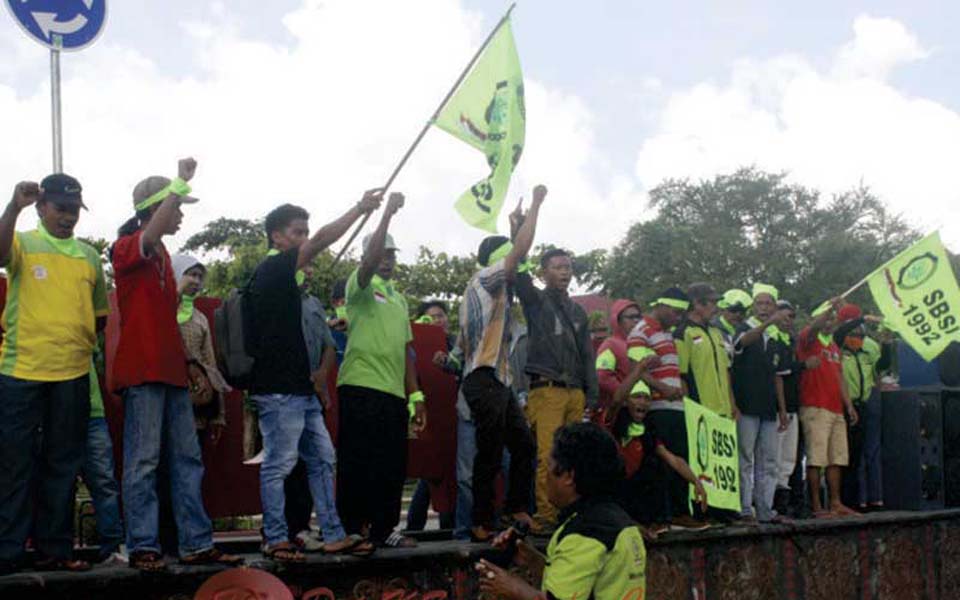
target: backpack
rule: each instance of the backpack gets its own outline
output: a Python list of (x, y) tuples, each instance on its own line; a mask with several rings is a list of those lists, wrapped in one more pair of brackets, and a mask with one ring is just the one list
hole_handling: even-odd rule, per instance
[(240, 289), (234, 288), (214, 313), (214, 333), (216, 340), (216, 357), (219, 368), (231, 386), (244, 389), (249, 386), (254, 363), (254, 359), (248, 351), (247, 334), (248, 326), (246, 304), (248, 287)]

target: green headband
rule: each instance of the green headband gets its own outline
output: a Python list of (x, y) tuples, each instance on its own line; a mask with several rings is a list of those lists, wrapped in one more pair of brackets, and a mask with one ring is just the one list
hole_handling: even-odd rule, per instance
[(427, 324), (429, 325), (434, 323), (433, 318), (430, 316), (425, 314), (415, 320), (414, 323), (421, 324)]
[(771, 285), (762, 283), (754, 283), (752, 290), (752, 297), (755, 298), (761, 294), (769, 294), (775, 301), (779, 300), (779, 292), (777, 288)]
[(169, 184), (146, 199), (135, 205), (135, 210), (140, 211), (163, 201), (171, 194), (182, 196), (188, 194), (192, 191), (190, 186), (181, 178), (178, 177), (171, 180)]
[(722, 309), (728, 309), (739, 304), (745, 309), (749, 308), (752, 304), (752, 298), (746, 291), (739, 289), (731, 289), (726, 291), (718, 302), (718, 307)]
[(663, 305), (678, 309), (679, 310), (689, 310), (689, 302), (683, 300), (661, 297), (650, 303), (650, 306)]
[[(487, 265), (483, 265), (478, 262), (477, 266), (480, 268), (484, 268), (487, 266), (492, 265), (503, 259), (515, 248), (511, 242), (507, 241), (489, 255)], [(521, 273), (525, 273), (532, 270), (532, 264), (528, 261), (524, 261), (518, 265), (517, 271)]]
[(646, 395), (650, 395), (650, 390), (649, 386), (642, 380), (637, 382), (631, 390), (630, 395), (631, 396)]

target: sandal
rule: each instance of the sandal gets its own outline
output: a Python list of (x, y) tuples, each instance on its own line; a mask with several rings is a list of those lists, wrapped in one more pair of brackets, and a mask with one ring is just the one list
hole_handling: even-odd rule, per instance
[(322, 544), (321, 551), (327, 554), (332, 554), (347, 553), (351, 551), (363, 542), (364, 542), (364, 537), (354, 534), (346, 536), (342, 539), (335, 542), (327, 543)]
[(33, 568), (38, 571), (58, 571), (81, 572), (87, 571), (91, 569), (90, 563), (82, 560), (48, 558), (44, 558), (36, 561)]
[(383, 546), (393, 548), (412, 548), (417, 546), (418, 542), (413, 538), (401, 534), (395, 531), (383, 541)]
[(166, 565), (161, 554), (154, 551), (138, 551), (130, 554), (129, 563), (129, 567), (145, 572), (160, 572), (166, 570)]
[(280, 563), (303, 563), (306, 559), (305, 555), (301, 552), (292, 544), (288, 542), (281, 542), (272, 546), (266, 545), (262, 552), (264, 557)]
[(360, 543), (359, 543), (350, 550), (351, 555), (362, 558), (370, 557), (376, 550), (376, 545), (367, 539), (361, 539)]
[(244, 563), (244, 559), (239, 556), (224, 553), (214, 547), (197, 553), (182, 557), (179, 560), (180, 564), (188, 566), (209, 565), (238, 566)]

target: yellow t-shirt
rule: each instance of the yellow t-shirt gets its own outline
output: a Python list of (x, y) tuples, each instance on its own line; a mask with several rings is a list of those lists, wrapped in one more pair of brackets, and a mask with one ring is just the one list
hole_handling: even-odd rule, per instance
[(71, 256), (60, 251), (35, 231), (15, 233), (7, 269), (8, 283), (5, 308), (2, 317), (4, 337), (0, 354), (0, 373), (20, 379), (39, 381), (63, 381), (86, 375), (90, 369), (90, 359), (96, 343), (95, 320), (109, 313), (105, 280), (97, 250), (86, 244), (76, 242), (84, 257)]

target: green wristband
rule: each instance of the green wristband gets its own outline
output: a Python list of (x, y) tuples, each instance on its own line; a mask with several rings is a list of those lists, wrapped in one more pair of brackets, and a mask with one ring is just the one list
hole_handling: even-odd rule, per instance
[(425, 396), (423, 392), (419, 390), (408, 395), (408, 409), (411, 419), (415, 416), (416, 412), (416, 405), (425, 402)]

